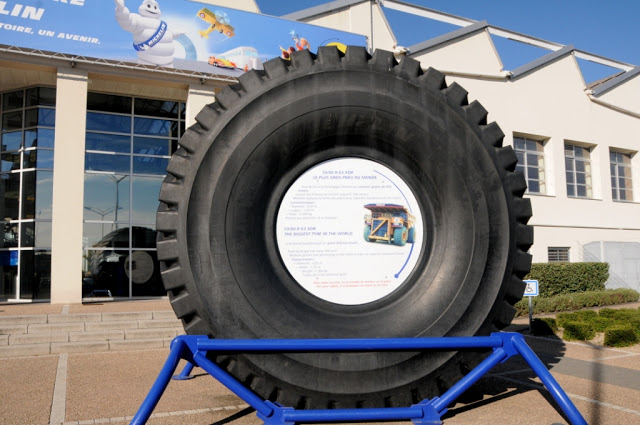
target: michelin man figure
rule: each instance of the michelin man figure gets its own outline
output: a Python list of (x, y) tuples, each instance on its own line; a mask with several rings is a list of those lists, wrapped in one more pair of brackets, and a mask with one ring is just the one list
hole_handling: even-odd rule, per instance
[(169, 30), (166, 22), (161, 19), (161, 10), (156, 0), (143, 0), (138, 9), (138, 14), (134, 13), (130, 13), (129, 9), (124, 5), (124, 0), (115, 0), (116, 7), (115, 12), (116, 19), (119, 24), (124, 30), (132, 33), (133, 41), (133, 46), (136, 51), (140, 63), (169, 67), (173, 66), (173, 56), (175, 51), (174, 36), (180, 35)]

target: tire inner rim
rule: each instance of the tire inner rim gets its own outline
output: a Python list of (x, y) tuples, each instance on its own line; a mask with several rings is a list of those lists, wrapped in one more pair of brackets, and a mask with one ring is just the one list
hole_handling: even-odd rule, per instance
[(350, 157), (325, 161), (307, 170), (290, 187), (283, 198), (277, 215), (276, 234), (279, 253), (289, 273), (306, 291), (323, 300), (340, 305), (361, 305), (384, 298), (402, 285), (410, 275), (419, 259), (425, 235), (421, 212), (417, 200), (408, 185), (391, 169), (375, 161)]

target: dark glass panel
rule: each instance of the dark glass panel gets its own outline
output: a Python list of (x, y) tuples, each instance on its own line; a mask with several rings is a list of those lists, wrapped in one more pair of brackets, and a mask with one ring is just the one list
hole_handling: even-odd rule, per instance
[(132, 101), (131, 97), (89, 92), (87, 99), (87, 110), (92, 111), (110, 112), (117, 113), (131, 114), (131, 109)]
[(12, 173), (10, 174), (0, 174), (0, 219), (5, 220), (14, 220), (18, 219), (18, 215), (20, 180), (20, 173)]
[(576, 160), (575, 163), (575, 168), (577, 172), (585, 172), (585, 162)]
[(51, 252), (47, 251), (21, 251), (20, 258), (21, 274), (20, 297), (24, 299), (32, 299), (37, 300), (50, 298), (51, 282), (50, 278), (51, 270)]
[(156, 236), (155, 225), (151, 224), (144, 226), (132, 226), (132, 248), (139, 248), (156, 249)]
[(51, 215), (53, 180), (53, 173), (49, 171), (31, 171), (27, 172), (23, 172), (22, 207), (22, 219), (51, 219)]
[(8, 151), (19, 150), (21, 146), (22, 142), (22, 131), (15, 131), (17, 132), (6, 133), (2, 134), (1, 139), (1, 143), (2, 145), (0, 150), (4, 151)]
[(166, 169), (168, 165), (169, 159), (167, 158), (148, 157), (140, 156), (133, 156), (133, 174), (147, 174), (162, 175), (166, 174)]
[(86, 132), (86, 142), (85, 149), (91, 151), (90, 150), (122, 153), (131, 153), (131, 138), (127, 135), (118, 135)]
[(22, 223), (22, 232), (21, 247), (51, 248), (52, 222), (28, 222), (26, 223)]
[(539, 181), (533, 180), (531, 180), (527, 182), (529, 192), (534, 193), (539, 193), (540, 191), (540, 186)]
[(85, 170), (96, 171), (102, 171), (120, 173), (130, 173), (130, 155), (112, 155), (93, 153), (85, 153)]
[(55, 109), (43, 108), (33, 108), (25, 110), (25, 127), (47, 126), (51, 127), (55, 126)]
[(85, 173), (85, 180), (84, 203), (84, 220), (129, 221), (129, 177), (124, 175), (101, 174)]
[(575, 197), (575, 189), (573, 185), (567, 185), (567, 195), (570, 197)]
[(24, 91), (22, 90), (2, 94), (3, 100), (3, 110), (17, 109), (23, 107)]
[(565, 158), (565, 165), (566, 171), (573, 171), (574, 169), (574, 162), (573, 160), (569, 158)]
[(617, 162), (617, 152), (611, 151), (610, 152), (610, 161), (613, 162)]
[(25, 131), (25, 148), (35, 147), (39, 147), (54, 148), (55, 137), (55, 133), (53, 129), (39, 129), (35, 130), (31, 130)]
[(131, 117), (127, 116), (107, 114), (88, 112), (87, 115), (87, 120), (86, 127), (87, 131), (101, 131), (121, 133), (131, 133)]
[(25, 169), (31, 168), (48, 169), (53, 169), (54, 155), (54, 151), (50, 150), (39, 149), (35, 150), (29, 150), (24, 152), (24, 156), (23, 163)]
[(584, 173), (576, 173), (576, 183), (578, 184), (585, 185), (586, 183), (586, 174)]
[(85, 261), (83, 261), (83, 281), (82, 286), (83, 297), (99, 297), (103, 296), (124, 297), (129, 297), (129, 279), (125, 270), (125, 262), (129, 255), (129, 250), (87, 250), (85, 256)]
[[(105, 222), (101, 223), (84, 223), (83, 228), (83, 238), (84, 248), (87, 249), (94, 247), (110, 247), (114, 242), (114, 238), (119, 238), (118, 241), (128, 241), (128, 224), (116, 224), (113, 222)], [(101, 214), (98, 214), (98, 219), (100, 219)]]
[(166, 156), (170, 155), (171, 140), (155, 138), (141, 137), (135, 137), (133, 145), (133, 153), (136, 154), (151, 155)]
[[(0, 251), (0, 299), (16, 299), (17, 268), (17, 259), (18, 251)], [(15, 256), (15, 262), (10, 258)]]
[(157, 259), (157, 253), (154, 251), (139, 251), (137, 250), (132, 252), (129, 258), (125, 261), (125, 265), (129, 267), (128, 273), (131, 279), (132, 285), (132, 296), (166, 296), (166, 291), (163, 286), (159, 270), (159, 263)]
[(136, 117), (134, 120), (134, 134), (139, 135), (144, 135), (166, 137), (178, 137), (177, 126), (177, 121), (162, 120), (160, 119), (142, 118)]
[(23, 121), (22, 117), (24, 112), (21, 109), (20, 111), (10, 112), (2, 114), (2, 131), (21, 130), (23, 127)]
[(539, 171), (537, 168), (533, 167), (529, 167), (528, 170), (528, 177), (531, 179), (539, 180)]
[(587, 195), (586, 187), (584, 186), (579, 185), (576, 187), (577, 191), (577, 196), (580, 197), (586, 197)]
[(166, 118), (179, 118), (180, 106), (179, 102), (156, 100), (139, 98), (135, 98), (134, 114), (139, 115), (152, 116)]
[(514, 146), (516, 150), (524, 150), (525, 148), (525, 140), (521, 138), (515, 137), (514, 138)]
[(163, 179), (158, 177), (147, 177), (133, 176), (133, 192), (132, 221), (135, 223), (154, 223), (159, 202), (158, 197)]
[(11, 152), (7, 153), (0, 154), (1, 170), (3, 172), (7, 172), (20, 169), (20, 152)]
[(19, 239), (19, 226), (17, 222), (9, 223), (11, 222), (2, 222), (3, 232), (3, 236), (0, 240), (0, 248), (18, 247)]
[(571, 172), (566, 172), (566, 182), (569, 183), (575, 183), (574, 176), (575, 175)]
[(538, 142), (536, 141), (527, 139), (526, 142), (526, 150), (529, 151), (534, 151), (534, 152), (538, 150)]
[(26, 94), (26, 106), (55, 106), (56, 100), (56, 89), (48, 87), (39, 87), (35, 88), (27, 89)]
[(538, 166), (538, 155), (534, 154), (527, 154), (527, 165), (532, 166)]

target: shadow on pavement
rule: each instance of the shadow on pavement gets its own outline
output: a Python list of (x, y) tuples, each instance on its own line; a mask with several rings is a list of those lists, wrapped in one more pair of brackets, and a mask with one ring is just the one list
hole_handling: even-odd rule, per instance
[(230, 416), (219, 421), (214, 422), (209, 425), (224, 425), (231, 422), (253, 413), (255, 412), (255, 409), (251, 407), (248, 407)]

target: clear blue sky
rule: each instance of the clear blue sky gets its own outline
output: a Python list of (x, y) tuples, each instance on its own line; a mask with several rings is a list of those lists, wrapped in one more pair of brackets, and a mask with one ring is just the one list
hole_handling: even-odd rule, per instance
[[(640, 0), (538, 0), (533, 1), (463, 0), (403, 0), (407, 2), (479, 21), (486, 20), (490, 24), (565, 45), (572, 44), (578, 49), (634, 65), (640, 65)], [(385, 11), (400, 45), (408, 46), (458, 28), (387, 9)], [(500, 54), (506, 69), (513, 69), (545, 54), (546, 50), (526, 46), (494, 37), (494, 42)], [(278, 16), (328, 2), (324, 0), (256, 0), (263, 13)], [(579, 61), (588, 83), (617, 71)]]

